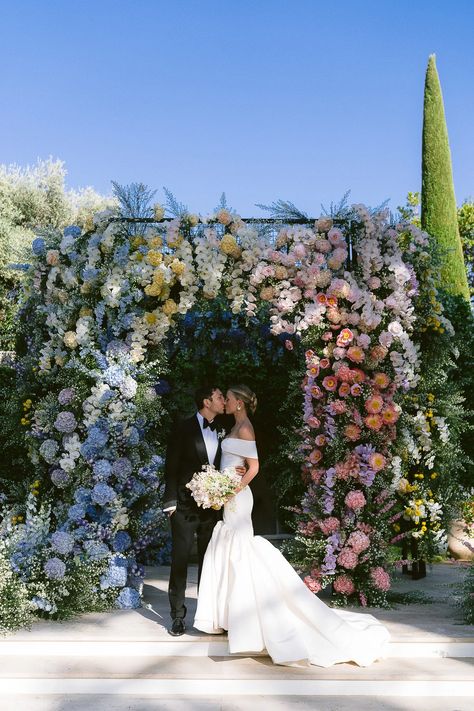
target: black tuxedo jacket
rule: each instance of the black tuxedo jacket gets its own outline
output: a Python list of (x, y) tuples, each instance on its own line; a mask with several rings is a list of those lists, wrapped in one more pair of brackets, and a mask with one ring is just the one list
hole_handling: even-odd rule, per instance
[(163, 508), (177, 506), (180, 510), (193, 511), (199, 511), (198, 507), (186, 485), (191, 479), (194, 473), (200, 471), (203, 465), (212, 463), (217, 469), (220, 465), (221, 453), (221, 440), (218, 441), (218, 448), (214, 462), (209, 462), (206, 448), (197, 414), (173, 427), (169, 440), (165, 463), (165, 487)]

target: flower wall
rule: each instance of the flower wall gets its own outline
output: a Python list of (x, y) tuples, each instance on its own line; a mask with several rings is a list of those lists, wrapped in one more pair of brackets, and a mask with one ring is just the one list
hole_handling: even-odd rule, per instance
[(426, 249), (427, 237), (413, 227), (391, 227), (384, 213), (371, 217), (364, 207), (356, 206), (356, 230), (351, 228), (352, 261), (348, 261), (348, 234), (326, 217), (308, 225), (284, 225), (272, 234), (224, 209), (207, 219), (192, 214), (165, 222), (159, 206), (153, 226), (131, 224), (110, 212), (97, 214), (93, 233), (82, 234), (78, 228), (68, 228), (57, 242), (38, 239), (33, 244), (35, 258), (21, 316), (28, 330), (28, 349), (18, 365), (21, 378), (31, 383), (32, 394), (24, 400), (22, 425), (27, 431), (33, 472), (26, 501), (6, 499), (2, 513), (0, 558), (8, 565), (31, 610), (62, 617), (87, 609), (137, 606), (140, 602), (144, 550), (164, 545), (163, 518), (159, 506), (161, 464), (159, 434), (162, 409), (155, 385), (164, 371), (163, 340), (179, 318), (204, 301), (225, 296), (232, 313), (269, 319), (271, 333), (283, 339), (288, 350), (305, 346), (304, 413), (293, 413), (300, 440), (299, 456), (307, 489), (300, 506), (296, 506), (301, 565), (311, 571), (305, 580), (312, 591), (331, 581), (342, 599), (355, 594), (361, 603), (383, 604), (390, 582), (385, 567), (401, 470), (397, 454), (399, 425), (405, 393), (416, 387), (420, 377), (420, 353), (412, 335), (417, 317), (414, 304), (419, 288), (415, 267), (401, 236), (410, 230), (409, 250), (415, 254)]

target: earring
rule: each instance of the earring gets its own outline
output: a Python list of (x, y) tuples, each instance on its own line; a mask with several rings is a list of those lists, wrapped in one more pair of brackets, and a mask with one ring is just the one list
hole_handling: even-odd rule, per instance
[(241, 406), (237, 406), (237, 410), (240, 411), (241, 410)]

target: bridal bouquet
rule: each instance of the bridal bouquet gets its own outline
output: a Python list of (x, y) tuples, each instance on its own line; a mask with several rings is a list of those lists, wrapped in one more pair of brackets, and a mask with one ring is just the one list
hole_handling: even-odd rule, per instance
[(186, 484), (198, 506), (205, 508), (211, 508), (218, 510), (235, 494), (238, 487), (241, 482), (241, 476), (237, 474), (234, 467), (227, 467), (221, 471), (217, 469), (212, 465), (208, 464), (203, 466), (201, 471), (194, 474), (190, 482)]

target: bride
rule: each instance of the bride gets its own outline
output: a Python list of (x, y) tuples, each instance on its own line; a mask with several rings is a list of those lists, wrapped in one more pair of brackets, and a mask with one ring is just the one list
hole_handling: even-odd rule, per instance
[(230, 653), (267, 651), (275, 664), (308, 663), (326, 667), (336, 663), (353, 661), (364, 667), (383, 655), (389, 638), (389, 631), (371, 615), (335, 610), (327, 606), (309, 590), (296, 572), (279, 551), (263, 537), (254, 536), (251, 518), (253, 499), (248, 483), (258, 474), (259, 464), (254, 431), (247, 412), (255, 412), (257, 400), (255, 395), (245, 384), (229, 388), (226, 398), (226, 414), (234, 414), (235, 426), (222, 443), (221, 468), (246, 464), (248, 468), (234, 497), (225, 504), (223, 518), (216, 525), (203, 562), (194, 627), (206, 633), (217, 634), (227, 630)]

